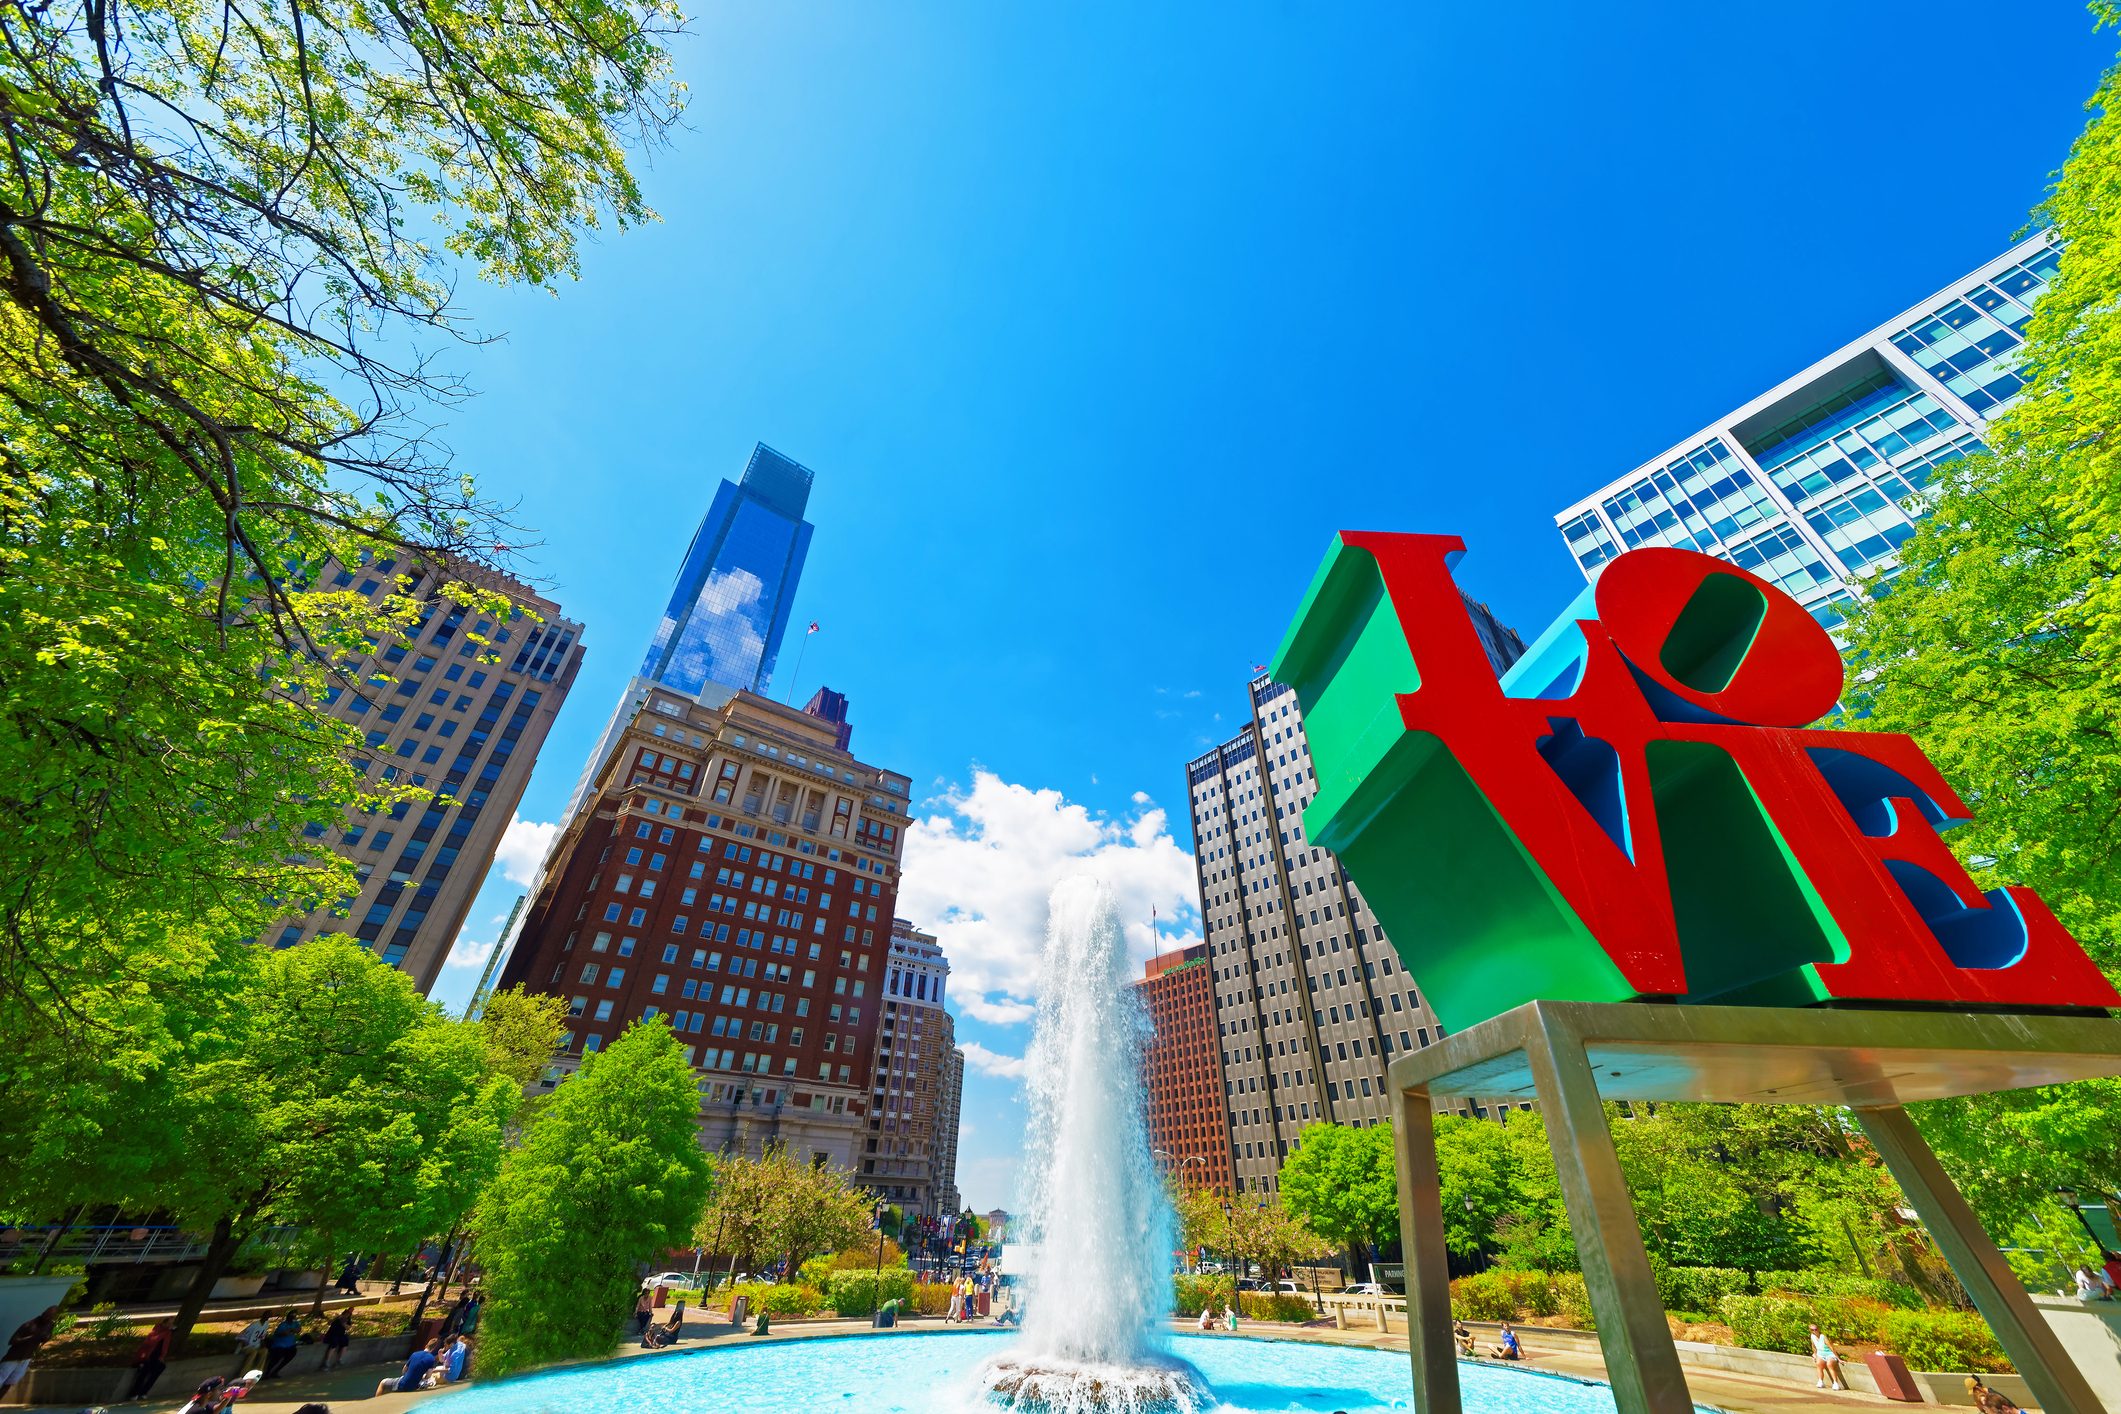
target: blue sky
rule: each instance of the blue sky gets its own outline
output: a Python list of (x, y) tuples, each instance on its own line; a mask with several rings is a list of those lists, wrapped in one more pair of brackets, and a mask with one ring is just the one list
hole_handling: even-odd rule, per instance
[[(911, 775), (925, 800), (900, 911), (945, 928), (970, 1054), (959, 1184), (978, 1208), (1010, 1203), (1023, 1117), (1016, 1096), (1047, 884), (1084, 864), (1118, 883), (1145, 953), (1152, 906), (1170, 943), (1195, 933), (1182, 764), (1241, 720), (1250, 667), (1266, 660), (1332, 532), (1345, 527), (1452, 531), (1469, 542), (1461, 582), (1530, 636), (1581, 583), (1550, 521), (1560, 507), (2004, 249), (2063, 156), (2111, 44), (2074, 5), (1841, 2), (1614, 15), (1586, 6), (808, 5), (704, 8), (679, 53), (693, 96), (687, 130), (643, 167), (663, 223), (589, 246), (580, 280), (557, 293), (467, 287), (465, 308), (507, 340), (464, 359), (480, 398), (448, 416), (457, 459), (542, 533), (532, 563), (588, 634), (586, 668), (539, 760), (509, 851), (520, 873), (642, 651), (711, 492), (762, 439), (815, 469), (812, 547), (794, 622), (819, 621), (795, 693), (827, 683), (851, 696), (857, 754)], [(496, 869), (438, 995), (460, 1000), (516, 891)]]

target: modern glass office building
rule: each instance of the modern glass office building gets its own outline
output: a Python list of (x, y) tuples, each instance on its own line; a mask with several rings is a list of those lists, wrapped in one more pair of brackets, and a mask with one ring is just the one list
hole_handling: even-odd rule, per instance
[(2014, 360), (2034, 301), (2054, 276), (2059, 252), (2043, 232), (1562, 511), (1554, 519), (1587, 579), (1624, 550), (1653, 544), (1696, 549), (1740, 565), (1787, 590), (1831, 629), (1853, 593), (1850, 577), (1875, 569), (1893, 571), (1896, 551), (1925, 510), (1925, 493), (1940, 468), (1981, 449), (1987, 422), (2009, 406), (2023, 385)]
[(671, 598), (638, 675), (679, 692), (699, 694), (711, 684), (766, 693), (814, 527), (803, 518), (813, 480), (813, 472), (759, 443), (738, 483), (722, 482), (682, 564)]

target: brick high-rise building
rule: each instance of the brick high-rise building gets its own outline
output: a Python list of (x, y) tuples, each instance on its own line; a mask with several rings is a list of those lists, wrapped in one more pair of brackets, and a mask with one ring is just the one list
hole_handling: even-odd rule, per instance
[(943, 1004), (949, 967), (935, 939), (901, 918), (893, 923), (888, 968), (883, 986), (882, 1021), (876, 1044), (867, 1131), (857, 1172), (859, 1182), (914, 1217), (943, 1216), (955, 1212), (955, 1166), (963, 1057), (955, 1046), (953, 1021)]
[(618, 733), (586, 800), (556, 841), (500, 982), (566, 998), (569, 1030), (551, 1079), (641, 1018), (668, 1017), (701, 1075), (702, 1141), (708, 1148), (754, 1153), (777, 1141), (802, 1158), (856, 1168), (869, 1118), (874, 1046), (883, 1005), (910, 782), (837, 750), (835, 724), (744, 690), (711, 707), (689, 693), (656, 686)]
[(1234, 1185), (1228, 1116), (1224, 1103), (1213, 981), (1206, 942), (1150, 958), (1137, 986), (1152, 1023), (1152, 1034), (1142, 1059), (1150, 1142), (1162, 1166), (1186, 1187), (1204, 1186), (1228, 1192)]
[(395, 592), (403, 574), (410, 594), (430, 600), (418, 623), (348, 674), (360, 688), (332, 687), (325, 709), (364, 732), (362, 768), (372, 781), (410, 781), (454, 802), (399, 806), (386, 816), (358, 817), (316, 836), (354, 863), (362, 883), (342, 912), (327, 908), (277, 926), (267, 938), (282, 947), (328, 932), (349, 933), (411, 976), (424, 993), (432, 989), (495, 856), (556, 713), (574, 682), (582, 659), (581, 626), (562, 617), (558, 605), (505, 575), (458, 567), (452, 578), (508, 596), (518, 610), (500, 624), (433, 594), (442, 581), (430, 570), (385, 559), (327, 568), (322, 586), (378, 599)]
[[(1335, 857), (1305, 840), (1300, 815), (1317, 790), (1294, 693), (1261, 675), (1250, 684), (1252, 719), (1241, 733), (1188, 764), (1188, 787), (1204, 928), (1214, 985), (1221, 1086), (1229, 1127), (1230, 1156), (1239, 1190), (1272, 1191), (1281, 1162), (1306, 1123), (1328, 1121), (1365, 1127), (1389, 1121), (1384, 1074), (1394, 1054), (1429, 1044), (1442, 1033), (1382, 928)], [(1476, 627), (1498, 673), (1525, 651), (1521, 639), (1481, 605), (1468, 602)], [(1463, 1113), (1486, 1113), (1486, 1106), (1471, 1101), (1454, 1107)]]

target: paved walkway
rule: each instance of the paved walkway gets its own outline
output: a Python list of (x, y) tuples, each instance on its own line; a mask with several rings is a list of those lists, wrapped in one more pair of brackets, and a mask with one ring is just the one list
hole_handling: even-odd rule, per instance
[[(1695, 1401), (1737, 1414), (1782, 1414), (1798, 1410), (1847, 1410), (1890, 1406), (1890, 1401), (1860, 1393), (1836, 1393), (1720, 1371), (1689, 1369), (1686, 1376)], [(366, 1414), (402, 1414), (442, 1391), (375, 1397), (371, 1392), (388, 1367), (370, 1366), (328, 1374), (295, 1375), (270, 1383), (241, 1405), (246, 1414), (290, 1414), (304, 1402), (323, 1402), (342, 1409), (357, 1403)], [(708, 1314), (687, 1319), (678, 1352), (726, 1343), (758, 1344), (870, 1333), (868, 1320), (805, 1321), (775, 1327), (769, 1337), (753, 1337)], [(1247, 1322), (1243, 1336), (1406, 1351), (1405, 1337), (1334, 1328), (1330, 1325), (1291, 1326)], [(1596, 1356), (1540, 1347), (1537, 1328), (1522, 1328), (1529, 1367), (1590, 1379), (1604, 1379), (1603, 1362)], [(893, 1331), (880, 1333), (887, 1338), (911, 1338), (985, 1326), (954, 1327), (934, 1318), (916, 1318)], [(183, 1401), (181, 1394), (110, 1407), (127, 1410), (173, 1409)], [(614, 1357), (621, 1360), (659, 1358), (672, 1350), (644, 1351), (630, 1341)], [(1174, 1333), (1197, 1333), (1192, 1321), (1173, 1321)]]

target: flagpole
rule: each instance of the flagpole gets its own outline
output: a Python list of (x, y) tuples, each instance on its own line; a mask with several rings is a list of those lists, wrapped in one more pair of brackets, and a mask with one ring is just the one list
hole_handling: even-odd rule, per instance
[(788, 691), (784, 701), (786, 705), (792, 705), (793, 693), (799, 682), (800, 668), (807, 649), (808, 639), (818, 631), (817, 622), (813, 621), (805, 633), (799, 649), (795, 667), (790, 679)]

